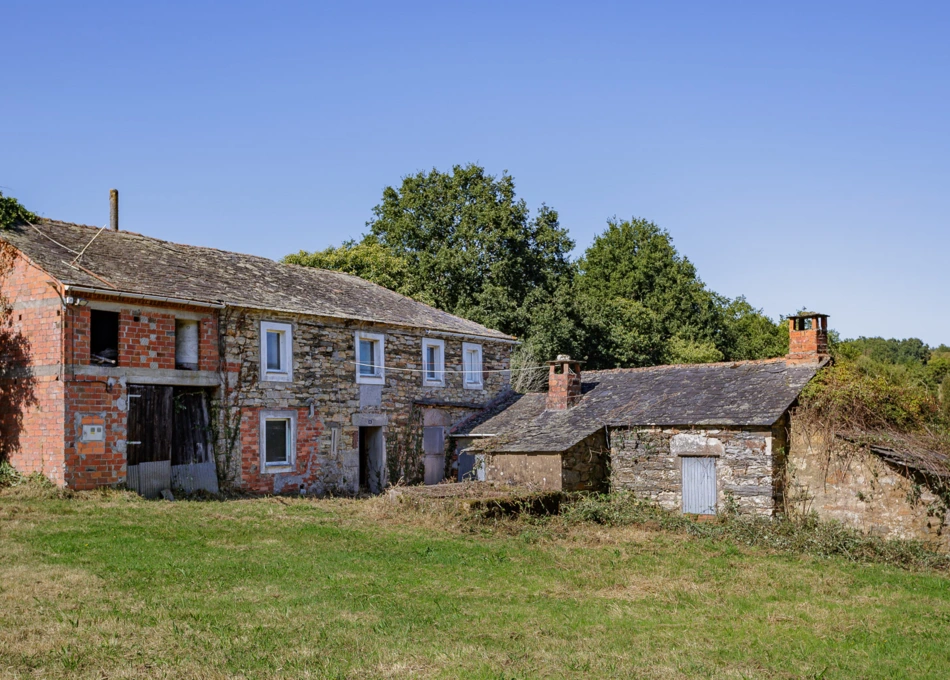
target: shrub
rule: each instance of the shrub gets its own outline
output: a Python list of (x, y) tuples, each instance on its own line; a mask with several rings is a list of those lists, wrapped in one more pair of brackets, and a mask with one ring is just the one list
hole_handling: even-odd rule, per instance
[(950, 570), (950, 556), (937, 552), (921, 542), (887, 539), (868, 535), (834, 521), (822, 521), (814, 514), (802, 518), (778, 517), (773, 518), (732, 514), (721, 515), (713, 522), (697, 522), (684, 515), (666, 510), (651, 501), (639, 498), (627, 492), (616, 492), (609, 494), (598, 494), (581, 497), (561, 510), (561, 521), (574, 525), (590, 523), (611, 526), (636, 525), (741, 545), (759, 547), (771, 550), (825, 557), (841, 557), (854, 562), (878, 562), (909, 568), (926, 568)]
[(898, 366), (885, 367), (859, 359), (854, 361), (844, 360), (821, 371), (803, 390), (801, 398), (802, 406), (813, 411), (824, 420), (845, 429), (872, 430), (896, 430), (900, 432), (919, 431), (935, 421), (939, 414), (939, 405), (935, 394), (923, 384), (916, 381)]

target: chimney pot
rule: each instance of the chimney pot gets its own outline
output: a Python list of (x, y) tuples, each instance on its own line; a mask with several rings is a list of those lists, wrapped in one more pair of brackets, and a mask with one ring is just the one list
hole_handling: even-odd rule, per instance
[(817, 362), (829, 356), (827, 330), (827, 315), (815, 312), (801, 312), (789, 318), (789, 351), (785, 360), (790, 363), (802, 363)]
[(118, 195), (118, 189), (110, 189), (110, 226), (113, 231), (119, 231), (119, 218)]

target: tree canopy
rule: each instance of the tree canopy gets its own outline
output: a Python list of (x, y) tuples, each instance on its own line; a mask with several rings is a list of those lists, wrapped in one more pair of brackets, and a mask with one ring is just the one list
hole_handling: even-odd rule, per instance
[(405, 177), (399, 187), (386, 187), (380, 203), (373, 208), (374, 218), (366, 224), (370, 231), (360, 241), (314, 253), (302, 252), (284, 259), (289, 262), (341, 269), (363, 276), (446, 311), (523, 338), (532, 323), (531, 309), (548, 302), (562, 280), (571, 276), (573, 267), (568, 256), (575, 244), (559, 224), (557, 212), (543, 205), (532, 216), (524, 200), (516, 198), (514, 180), (507, 172), (496, 178), (477, 165), (455, 166), (450, 173), (433, 170)]

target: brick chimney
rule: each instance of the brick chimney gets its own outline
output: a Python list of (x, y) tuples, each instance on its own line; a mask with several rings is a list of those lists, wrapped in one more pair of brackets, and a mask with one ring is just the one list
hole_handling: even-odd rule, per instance
[(549, 376), (549, 389), (547, 394), (546, 405), (546, 410), (566, 410), (574, 406), (581, 399), (581, 366), (584, 362), (573, 360), (567, 355), (559, 355), (555, 361), (548, 362), (550, 367)]
[(799, 363), (816, 362), (829, 356), (827, 332), (827, 315), (814, 312), (802, 312), (789, 318), (789, 352), (785, 360), (791, 363)]

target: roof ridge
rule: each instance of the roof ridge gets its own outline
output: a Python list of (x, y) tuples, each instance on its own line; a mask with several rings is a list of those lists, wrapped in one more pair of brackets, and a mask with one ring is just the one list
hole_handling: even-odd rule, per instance
[(742, 360), (702, 363), (692, 363), (660, 364), (651, 366), (588, 370), (580, 372), (582, 376), (593, 373), (595, 374), (628, 373), (632, 372), (661, 370), (678, 368), (693, 367), (735, 367), (749, 365), (764, 365), (776, 363), (786, 363), (787, 357), (783, 356), (768, 359)]

